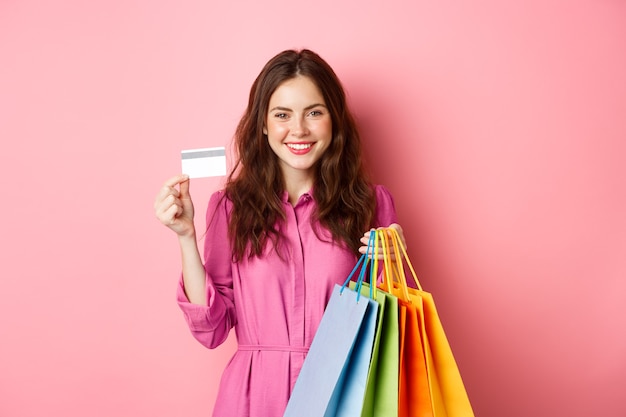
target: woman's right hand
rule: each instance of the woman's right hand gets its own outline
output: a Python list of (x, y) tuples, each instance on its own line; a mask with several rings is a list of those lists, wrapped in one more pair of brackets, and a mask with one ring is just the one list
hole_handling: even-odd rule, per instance
[(194, 209), (189, 190), (190, 181), (188, 175), (178, 175), (167, 180), (159, 192), (155, 200), (154, 207), (156, 216), (160, 222), (168, 227), (181, 237), (195, 235), (195, 229), (193, 220), (194, 216)]

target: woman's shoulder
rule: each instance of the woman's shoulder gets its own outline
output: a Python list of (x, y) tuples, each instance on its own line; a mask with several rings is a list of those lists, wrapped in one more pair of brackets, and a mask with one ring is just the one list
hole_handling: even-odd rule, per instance
[(215, 191), (211, 194), (210, 199), (210, 201), (220, 201), (224, 199), (227, 199), (227, 194), (225, 190), (224, 189), (220, 189), (220, 190)]
[(217, 214), (224, 215), (228, 216), (228, 215), (232, 209), (232, 202), (224, 189), (221, 189), (212, 193), (209, 199), (207, 210), (207, 216)]
[(389, 199), (393, 200), (393, 197), (391, 193), (387, 187), (381, 184), (374, 184), (372, 187), (374, 191), (377, 202), (378, 201), (382, 199)]
[(376, 226), (387, 226), (390, 224), (397, 222), (397, 217), (395, 205), (393, 197), (390, 191), (383, 185), (373, 185), (376, 202), (376, 210), (374, 222)]

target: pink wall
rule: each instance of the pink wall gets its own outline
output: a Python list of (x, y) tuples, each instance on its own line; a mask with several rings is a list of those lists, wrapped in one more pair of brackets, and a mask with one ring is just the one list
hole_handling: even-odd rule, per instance
[[(388, 1), (238, 2), (70, 1), (43, 2), (0, 0), (0, 91), (2, 288), (0, 306), (0, 415), (4, 417), (65, 416), (152, 416), (207, 415), (214, 399), (218, 377), (234, 345), (208, 352), (191, 338), (173, 298), (179, 265), (175, 238), (154, 219), (151, 202), (162, 181), (179, 170), (179, 149), (209, 146), (227, 146), (254, 77), (268, 57), (285, 48), (306, 46), (318, 51), (333, 65), (345, 83), (363, 129), (376, 179), (393, 190), (411, 254), (424, 284), (435, 296), (477, 414), (482, 417), (551, 416), (626, 416), (626, 372), (626, 163), (626, 3), (617, 0), (445, 1)], [(191, 186), (200, 212), (221, 180), (201, 180)]]

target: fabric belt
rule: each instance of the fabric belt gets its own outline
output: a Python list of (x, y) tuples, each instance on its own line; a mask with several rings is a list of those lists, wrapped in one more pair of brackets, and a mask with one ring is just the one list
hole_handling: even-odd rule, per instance
[(291, 352), (308, 353), (309, 347), (300, 346), (278, 345), (239, 345), (237, 350), (246, 351), (274, 351)]

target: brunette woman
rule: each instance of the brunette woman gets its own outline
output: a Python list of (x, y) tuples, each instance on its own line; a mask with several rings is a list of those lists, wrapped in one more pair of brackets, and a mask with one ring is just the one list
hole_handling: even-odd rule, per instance
[(207, 222), (203, 255), (199, 252), (193, 219), (194, 213), (187, 176), (176, 176), (166, 182), (156, 198), (155, 209), (158, 219), (178, 235), (182, 257), (182, 276), (178, 291), (178, 302), (194, 337), (208, 348), (215, 348), (225, 341), (231, 329), (235, 329), (239, 347), (223, 373), (213, 416), (277, 417), (282, 415), (334, 285), (344, 281), (353, 267), (371, 228), (393, 226), (399, 230), (393, 200), (387, 189), (370, 183), (362, 162), (360, 137), (354, 120), (347, 106), (343, 88), (331, 67), (314, 52), (288, 50), (277, 55), (266, 64), (252, 86), (247, 108), (236, 130), (235, 137), (238, 159), (223, 190), (211, 195), (206, 214)]

